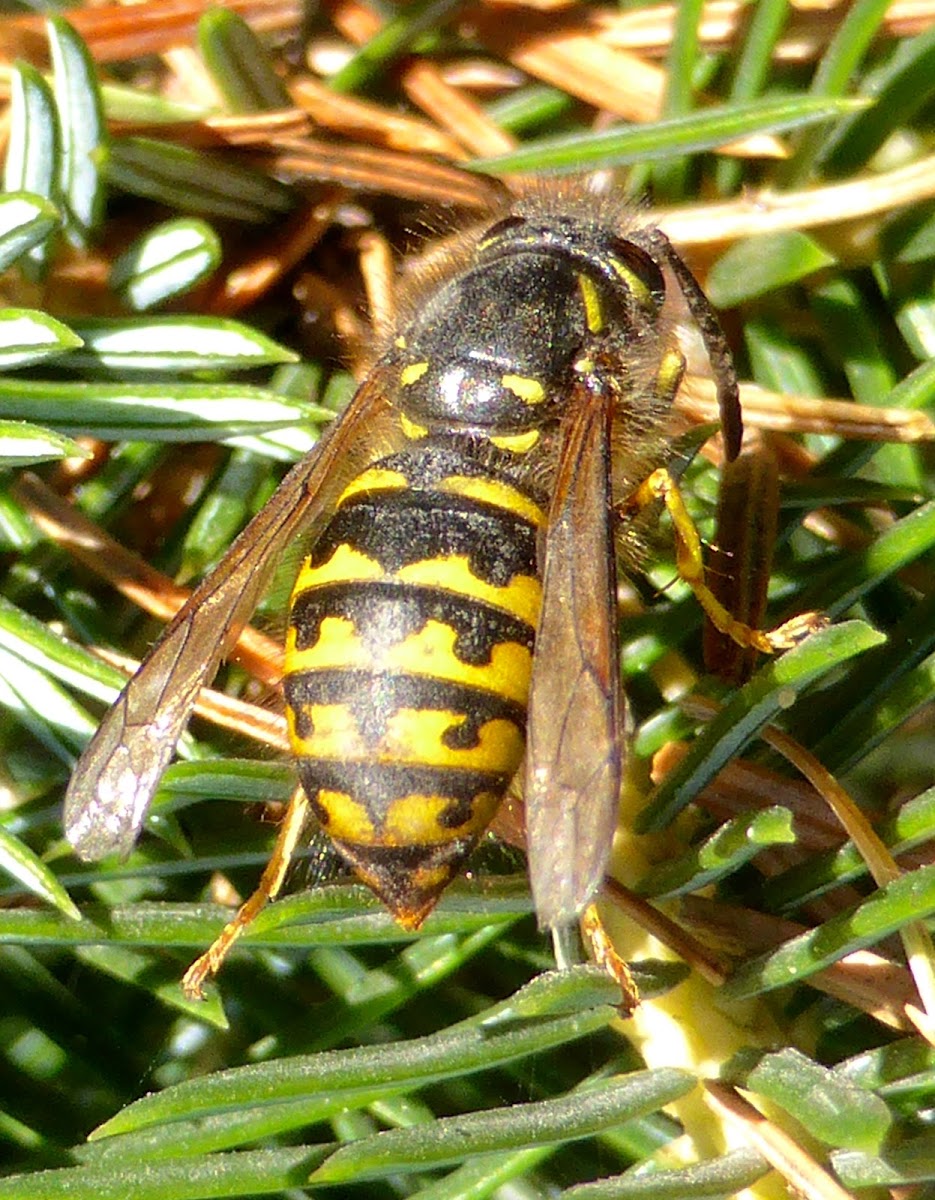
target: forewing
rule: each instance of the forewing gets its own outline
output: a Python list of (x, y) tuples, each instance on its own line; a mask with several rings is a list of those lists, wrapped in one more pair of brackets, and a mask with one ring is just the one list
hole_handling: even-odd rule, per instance
[(525, 795), (529, 866), (532, 890), (540, 926), (556, 928), (574, 921), (601, 884), (614, 833), (619, 802), (624, 709), (619, 677), (615, 566), (611, 525), (609, 454), (609, 407), (602, 397), (583, 394), (571, 404), (562, 443), (546, 541), (542, 608), (535, 646), (528, 725)]
[(301, 530), (313, 524), (335, 500), (360, 442), (370, 436), (389, 411), (376, 372), (361, 386), (342, 418), (327, 430), (318, 446), (292, 469), (266, 505), (236, 539), (223, 559), (184, 604), (108, 713), (78, 763), (66, 793), (64, 820), (66, 835), (80, 858), (91, 862), (114, 852), (127, 855), (137, 838), (145, 813), (203, 686), (211, 680), (256, 607), (270, 571), (285, 545)]

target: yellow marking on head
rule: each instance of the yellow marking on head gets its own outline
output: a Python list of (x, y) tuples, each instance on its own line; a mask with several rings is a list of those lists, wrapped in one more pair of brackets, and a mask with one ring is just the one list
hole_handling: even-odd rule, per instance
[(535, 447), (539, 440), (540, 436), (539, 430), (534, 429), (524, 433), (509, 435), (490, 436), (488, 440), (495, 448), (514, 453), (526, 453)]
[(584, 274), (578, 274), (577, 278), (584, 308), (588, 330), (593, 334), (599, 334), (605, 326), (605, 316), (600, 294), (593, 280)]
[(493, 772), (511, 775), (518, 769), (524, 752), (523, 732), (511, 721), (499, 718), (486, 722), (480, 727), (477, 745), (469, 748), (451, 748), (442, 741), (446, 733), (464, 723), (464, 715), (456, 712), (432, 709), (401, 708), (390, 717), (384, 737), (380, 739), (376, 753), (380, 762), (444, 767)]
[(501, 587), (484, 582), (471, 571), (468, 557), (464, 555), (449, 555), (427, 559), (401, 567), (394, 577), (403, 582), (441, 588), (451, 592), (474, 597), (508, 612), (536, 627), (538, 623), (541, 600), (541, 583), (537, 577), (529, 575), (515, 575), (508, 585)]
[(364, 471), (349, 483), (341, 495), (337, 503), (337, 507), (341, 506), (345, 501), (358, 494), (374, 491), (397, 490), (405, 489), (409, 486), (409, 482), (405, 474), (401, 472), (379, 467), (373, 467)]
[(294, 598), (309, 588), (343, 582), (384, 579), (383, 567), (375, 560), (346, 544), (342, 544), (336, 547), (329, 559), (317, 566), (312, 566), (310, 558), (306, 558), (299, 571), (292, 593)]
[(399, 349), (405, 349), (407, 346), (407, 338), (403, 335), (398, 335), (394, 340), (394, 346)]
[(610, 255), (609, 261), (613, 270), (623, 282), (640, 307), (646, 310), (653, 311), (655, 307), (651, 291), (642, 278), (636, 273), (623, 261)]
[(407, 417), (405, 413), (399, 413), (400, 425), (403, 433), (406, 438), (412, 440), (417, 440), (427, 436), (429, 431), (427, 427), (417, 424)]
[(503, 481), (487, 478), (471, 476), (448, 476), (438, 486), (438, 490), (447, 494), (457, 495), (491, 504), (526, 520), (538, 527), (544, 526), (547, 518), (546, 513), (522, 491)]
[(430, 364), (427, 360), (417, 362), (408, 364), (400, 372), (400, 382), (404, 387), (413, 385), (428, 372)]
[(540, 380), (515, 374), (506, 374), (501, 377), (501, 383), (503, 387), (510, 391), (526, 404), (534, 405), (542, 403), (547, 395), (545, 389)]

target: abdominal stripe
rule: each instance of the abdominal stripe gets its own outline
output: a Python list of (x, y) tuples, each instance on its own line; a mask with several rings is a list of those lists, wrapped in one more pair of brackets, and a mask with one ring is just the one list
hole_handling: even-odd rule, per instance
[(325, 585), (305, 590), (294, 599), (290, 621), (296, 633), (296, 649), (301, 651), (313, 647), (320, 637), (322, 621), (329, 617), (344, 618), (352, 623), (357, 634), (370, 653), (376, 654), (380, 649), (397, 644), (423, 629), (429, 620), (442, 623), (455, 631), (454, 653), (461, 662), (474, 666), (490, 664), (494, 647), (511, 641), (532, 650), (535, 630), (529, 623), (491, 604), (440, 588), (388, 581), (355, 581)]
[(531, 523), (507, 510), (466, 497), (409, 490), (396, 490), (356, 496), (341, 506), (310, 553), (311, 567), (319, 567), (331, 557), (337, 547), (346, 545), (378, 563), (389, 575), (412, 563), (455, 556), (467, 557), (473, 575), (492, 586), (506, 587), (516, 575), (535, 575), (537, 530)]
[(385, 734), (389, 720), (401, 709), (428, 710), (450, 712), (465, 718), (445, 735), (445, 741), (451, 749), (470, 749), (478, 744), (482, 725), (494, 720), (511, 721), (521, 732), (525, 730), (525, 707), (501, 696), (467, 685), (432, 677), (404, 674), (375, 674), (362, 670), (327, 669), (286, 675), (284, 686), (287, 702), (294, 714), (297, 737), (305, 740), (311, 732), (307, 706), (346, 706), (353, 715), (358, 729), (367, 744), (376, 746)]
[(318, 799), (319, 791), (348, 795), (364, 807), (376, 825), (381, 825), (396, 802), (412, 796), (444, 796), (449, 803), (436, 817), (441, 828), (459, 829), (471, 819), (473, 806), (478, 796), (492, 792), (502, 792), (510, 781), (508, 775), (454, 768), (424, 767), (412, 764), (391, 764), (368, 762), (342, 762), (302, 759), (298, 764), (301, 780), (320, 820), (327, 826), (329, 815)]

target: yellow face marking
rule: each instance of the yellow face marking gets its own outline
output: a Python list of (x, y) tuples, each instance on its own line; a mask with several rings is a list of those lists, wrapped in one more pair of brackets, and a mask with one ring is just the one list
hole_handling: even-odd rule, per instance
[(640, 276), (634, 272), (621, 260), (611, 256), (608, 261), (615, 272), (623, 281), (639, 306), (645, 310), (653, 311), (654, 307), (651, 291)]
[(544, 526), (547, 518), (545, 512), (520, 490), (499, 480), (469, 476), (449, 476), (438, 485), (440, 491), (492, 504), (526, 520), (538, 527)]
[(541, 601), (541, 583), (535, 576), (516, 575), (507, 586), (500, 587), (484, 582), (471, 571), (467, 555), (451, 555), (428, 559), (401, 567), (396, 576), (400, 581), (440, 588), (453, 592), (474, 597), (504, 610), (534, 626), (538, 624)]
[(604, 312), (599, 292), (593, 280), (580, 273), (577, 278), (584, 308), (588, 330), (593, 334), (601, 333), (605, 325)]
[(505, 374), (501, 379), (501, 384), (525, 403), (532, 405), (540, 404), (544, 401), (546, 394), (544, 387), (537, 379), (514, 374)]
[(334, 551), (330, 558), (318, 566), (311, 566), (311, 560), (307, 558), (300, 569), (293, 590), (294, 597), (311, 588), (338, 582), (369, 580), (378, 580), (384, 578), (383, 567), (375, 560), (345, 544), (340, 544)]
[(525, 453), (529, 451), (538, 443), (540, 435), (539, 430), (532, 430), (527, 432), (513, 435), (490, 436), (489, 441), (496, 447), (502, 450), (515, 453)]
[(429, 620), (423, 628), (402, 641), (373, 653), (358, 637), (352, 621), (341, 617), (326, 617), (321, 624), (319, 637), (315, 644), (302, 650), (295, 649), (296, 631), (290, 627), (287, 636), (285, 673), (334, 669), (357, 669), (430, 677), (477, 687), (522, 704), (526, 702), (531, 677), (532, 655), (527, 647), (512, 641), (493, 645), (490, 665), (474, 665), (460, 661), (455, 652), (456, 631), (440, 621)]
[(374, 467), (364, 471), (348, 484), (338, 501), (337, 507), (341, 506), (345, 501), (358, 494), (374, 491), (393, 490), (405, 489), (409, 484), (406, 476), (400, 472), (384, 468)]
[(404, 335), (398, 335), (394, 340), (394, 346), (399, 349), (405, 349), (407, 346), (407, 340)]
[(400, 383), (404, 386), (410, 386), (414, 384), (425, 375), (428, 370), (430, 365), (428, 361), (421, 361), (406, 365), (400, 373)]
[(408, 439), (413, 440), (417, 440), (427, 436), (428, 432), (427, 427), (419, 425), (408, 418), (404, 413), (400, 413), (400, 423), (403, 434)]

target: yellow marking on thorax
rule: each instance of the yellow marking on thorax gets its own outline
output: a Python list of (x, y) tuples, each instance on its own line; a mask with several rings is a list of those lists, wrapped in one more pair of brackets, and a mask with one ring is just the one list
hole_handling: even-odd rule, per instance
[(405, 437), (410, 440), (418, 440), (425, 437), (429, 432), (427, 427), (420, 425), (413, 421), (404, 413), (400, 413), (399, 416), (401, 429)]
[(541, 602), (541, 583), (537, 577), (529, 575), (516, 575), (507, 586), (499, 587), (479, 579), (471, 570), (468, 557), (464, 555), (451, 555), (433, 558), (403, 566), (395, 575), (401, 582), (436, 587), (455, 593), (472, 597), (500, 608), (537, 627)]
[(509, 452), (521, 454), (526, 453), (535, 447), (540, 437), (540, 430), (535, 429), (517, 434), (492, 436), (488, 439), (492, 445), (499, 449)]
[(337, 502), (337, 508), (353, 496), (366, 492), (405, 489), (410, 485), (405, 473), (381, 467), (372, 467), (364, 471), (349, 483)]
[(600, 333), (605, 325), (605, 315), (599, 292), (593, 280), (584, 274), (579, 274), (577, 278), (584, 308), (586, 321), (589, 332), (596, 334)]
[(344, 617), (327, 617), (321, 622), (319, 639), (313, 645), (301, 650), (295, 649), (296, 630), (290, 627), (287, 633), (285, 673), (289, 675), (307, 671), (353, 669), (428, 677), (476, 687), (521, 704), (527, 701), (531, 675), (532, 655), (527, 647), (515, 642), (504, 642), (493, 645), (490, 664), (478, 665), (463, 662), (455, 653), (456, 630), (440, 621), (429, 619), (423, 628), (397, 643), (371, 651), (358, 635), (352, 621)]
[(331, 557), (318, 566), (312, 566), (309, 558), (305, 559), (298, 574), (293, 590), (293, 597), (297, 596), (307, 589), (335, 583), (368, 580), (379, 580), (384, 578), (384, 570), (380, 563), (346, 544), (342, 544), (336, 547)]
[(401, 384), (405, 387), (412, 386), (428, 372), (430, 365), (429, 361), (419, 361), (407, 365), (401, 370), (399, 378)]
[(506, 374), (501, 377), (501, 383), (503, 387), (510, 391), (526, 404), (533, 405), (542, 403), (546, 396), (545, 389), (540, 381), (531, 377), (527, 377), (516, 374)]
[(509, 484), (499, 480), (472, 476), (448, 476), (438, 486), (438, 490), (444, 493), (458, 495), (490, 504), (528, 521), (538, 527), (544, 526), (546, 522), (546, 513), (523, 492)]
[(685, 368), (685, 358), (679, 349), (671, 348), (664, 353), (660, 362), (655, 385), (656, 394), (669, 400), (674, 397), (680, 384)]

